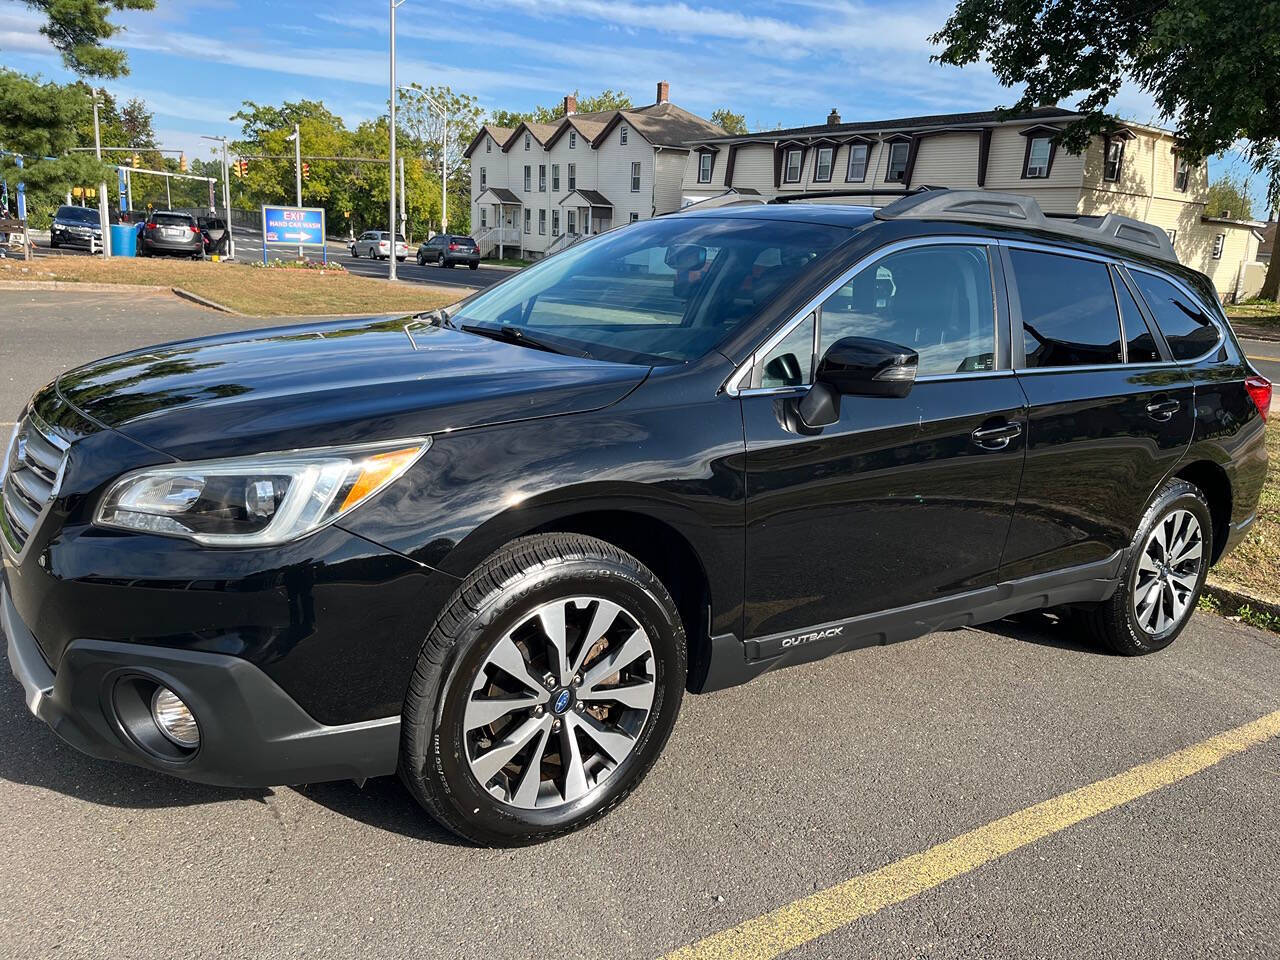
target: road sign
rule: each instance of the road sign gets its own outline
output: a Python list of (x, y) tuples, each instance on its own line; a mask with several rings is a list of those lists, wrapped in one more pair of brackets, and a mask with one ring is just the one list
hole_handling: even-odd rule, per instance
[(263, 206), (264, 241), (268, 244), (285, 244), (307, 246), (325, 246), (325, 211), (321, 208), (288, 207), (282, 206)]

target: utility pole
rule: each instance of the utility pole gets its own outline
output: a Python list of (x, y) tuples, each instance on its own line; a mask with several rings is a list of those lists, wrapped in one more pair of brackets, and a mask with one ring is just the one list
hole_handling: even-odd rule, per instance
[(389, 0), (389, 88), (390, 96), (389, 117), (390, 123), (389, 136), (390, 148), (389, 165), (390, 189), (388, 226), (390, 231), (388, 266), (389, 270), (388, 277), (392, 280), (397, 280), (396, 259), (397, 245), (396, 218), (397, 211), (396, 188), (397, 160), (396, 155), (396, 104), (398, 93), (396, 78), (396, 26), (395, 22), (396, 10), (406, 0)]
[[(296, 203), (297, 207), (302, 207), (302, 182), (300, 144), (300, 132), (299, 125), (295, 123), (294, 133), (288, 138), (295, 142), (295, 171), (296, 193)], [(300, 242), (298, 249), (299, 260), (305, 259), (304, 249)]]
[(448, 114), (442, 105), (419, 88), (414, 86), (407, 86), (399, 88), (416, 94), (424, 99), (432, 109), (438, 113), (442, 122), (442, 142), (441, 165), (442, 192), (441, 205), (441, 233), (447, 232), (447, 171), (448, 129), (449, 123)]
[(232, 227), (232, 220), (229, 178), (229, 164), (227, 150), (227, 138), (220, 136), (208, 136), (202, 135), (202, 138), (220, 142), (221, 146), (222, 179), (223, 187), (223, 196), (228, 242), (228, 258), (235, 260), (235, 242)]
[(405, 173), (404, 158), (402, 154), (399, 158), (399, 232), (405, 236), (407, 240), (406, 202)]
[[(100, 227), (102, 235), (102, 249), (103, 259), (111, 257), (111, 242), (106, 183), (105, 180), (100, 183), (98, 196)], [(98, 98), (95, 90), (93, 98), (93, 106), (95, 145), (95, 154), (98, 161), (102, 161), (102, 154), (99, 121)]]

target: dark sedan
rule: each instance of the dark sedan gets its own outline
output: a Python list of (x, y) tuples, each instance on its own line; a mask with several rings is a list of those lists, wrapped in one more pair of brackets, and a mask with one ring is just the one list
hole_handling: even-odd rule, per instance
[(421, 244), (417, 252), (417, 264), (435, 263), (445, 267), (452, 267), (458, 264), (464, 264), (473, 270), (477, 270), (480, 262), (480, 251), (473, 238), (468, 236), (440, 234)]
[(58, 208), (51, 225), (50, 238), (50, 248), (57, 248), (63, 246), (80, 246), (88, 248), (92, 252), (96, 252), (102, 248), (102, 233), (98, 210), (93, 208), (65, 205)]
[(150, 256), (160, 254), (186, 256), (196, 259), (202, 259), (206, 250), (204, 236), (195, 218), (187, 214), (175, 212), (156, 212), (150, 216), (138, 233), (138, 256)]

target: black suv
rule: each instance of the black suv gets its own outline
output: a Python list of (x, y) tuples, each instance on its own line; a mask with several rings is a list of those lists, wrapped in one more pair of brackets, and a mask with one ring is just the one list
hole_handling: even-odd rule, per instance
[(64, 246), (82, 246), (94, 253), (102, 248), (103, 241), (99, 209), (71, 205), (63, 205), (58, 208), (51, 223), (50, 234), (50, 248), (57, 248)]
[(399, 774), (423, 806), (454, 831), (483, 844), (525, 843), (573, 829), (607, 812), (641, 780), (667, 741), (684, 693), (727, 687), (778, 667), (1051, 606), (1116, 652), (1142, 655), (1168, 646), (1187, 623), (1207, 571), (1251, 527), (1266, 469), (1263, 432), (1271, 385), (1249, 368), (1205, 277), (1178, 264), (1162, 231), (1121, 217), (1052, 223), (1025, 197), (940, 191), (910, 195), (881, 209), (825, 203), (732, 207), (653, 219), (588, 240), (440, 313), (242, 332), (136, 350), (61, 375), (19, 414), (3, 479), (4, 633), (30, 709), (80, 750), (205, 782), (263, 785)]
[(480, 261), (480, 252), (473, 238), (468, 236), (439, 234), (421, 244), (417, 252), (416, 259), (418, 264), (436, 263), (443, 267), (452, 267), (462, 263), (473, 270), (478, 269)]

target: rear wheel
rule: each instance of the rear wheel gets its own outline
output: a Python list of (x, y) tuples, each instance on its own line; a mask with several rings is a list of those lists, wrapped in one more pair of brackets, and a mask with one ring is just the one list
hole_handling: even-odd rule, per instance
[(433, 629), (421, 654), (405, 702), (400, 773), (415, 798), (442, 824), (478, 844), (502, 846), (527, 844), (572, 831), (604, 815), (640, 782), (664, 746), (678, 713), (686, 675), (685, 639), (681, 621), (664, 586), (640, 561), (602, 541), (577, 535), (549, 534), (519, 539), (492, 556), (461, 586)]
[(1205, 497), (1196, 486), (1176, 478), (1165, 485), (1145, 514), (1129, 550), (1119, 586), (1111, 599), (1082, 614), (1083, 623), (1103, 646), (1123, 655), (1139, 655), (1159, 651), (1172, 643), (1185, 627), (1197, 603), (1212, 556), (1212, 520)]
[(478, 269), (478, 263), (473, 263), (469, 265), (469, 269), (473, 270), (473, 271)]

